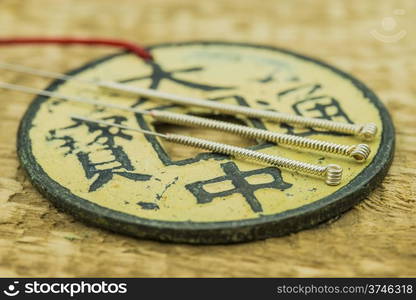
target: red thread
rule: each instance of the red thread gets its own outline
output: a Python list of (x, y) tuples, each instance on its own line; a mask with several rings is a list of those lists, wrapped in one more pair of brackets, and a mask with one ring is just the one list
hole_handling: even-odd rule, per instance
[(153, 60), (152, 55), (146, 50), (142, 47), (133, 43), (128, 42), (124, 41), (111, 39), (91, 38), (39, 38), (35, 38), (12, 38), (0, 39), (0, 45), (7, 45), (30, 44), (52, 44), (69, 45), (73, 44), (92, 45), (98, 45), (111, 46), (125, 49), (146, 60)]

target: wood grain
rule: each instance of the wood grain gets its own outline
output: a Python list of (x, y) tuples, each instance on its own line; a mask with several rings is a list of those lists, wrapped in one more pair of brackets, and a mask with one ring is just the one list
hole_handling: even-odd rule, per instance
[[(332, 0), (306, 1), (290, 0), (278, 1), (220, 0), (204, 1), (182, 0), (125, 1), (97, 0), (41, 0), (33, 1), (3, 0), (0, 4), (0, 36), (71, 35), (116, 37), (134, 41), (147, 45), (169, 41), (210, 40), (242, 41), (283, 47), (322, 59), (358, 77), (377, 93), (391, 112), (397, 131), (397, 147), (394, 162), (384, 182), (367, 199), (339, 218), (313, 229), (288, 236), (251, 243), (227, 246), (195, 246), (161, 243), (134, 239), (87, 226), (58, 211), (31, 186), (19, 165), (15, 146), (17, 125), (32, 97), (10, 92), (1, 92), (0, 129), (0, 276), (293, 276), (416, 276), (416, 184), (414, 179), (416, 163), (415, 102), (416, 50), (416, 20), (414, 16), (416, 4), (413, 0), (353, 1)], [(88, 49), (81, 47), (63, 48), (48, 46), (0, 48), (1, 60), (57, 71), (66, 71), (113, 51), (106, 49)], [(406, 36), (395, 42), (387, 43), (373, 37), (371, 31), (377, 29), (384, 34), (381, 21), (391, 15), (398, 23), (392, 32), (406, 30)], [(48, 81), (5, 72), (0, 74), (0, 80), (44, 88)]]

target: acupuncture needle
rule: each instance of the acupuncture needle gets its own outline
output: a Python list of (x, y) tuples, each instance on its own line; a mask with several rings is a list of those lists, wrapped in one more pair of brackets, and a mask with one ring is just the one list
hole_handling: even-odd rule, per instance
[(132, 131), (140, 132), (146, 135), (150, 135), (159, 137), (173, 143), (181, 144), (187, 146), (206, 150), (221, 154), (230, 155), (239, 159), (247, 159), (256, 161), (288, 170), (318, 177), (325, 180), (326, 185), (339, 185), (342, 178), (342, 168), (338, 165), (334, 164), (330, 164), (326, 166), (322, 166), (308, 163), (268, 154), (244, 148), (188, 136), (169, 133), (164, 134), (118, 124), (101, 120), (92, 119), (82, 116), (72, 115), (71, 118), (76, 120), (110, 126)]
[(91, 84), (103, 88), (126, 93), (132, 95), (138, 95), (167, 101), (184, 106), (193, 106), (211, 109), (215, 112), (220, 112), (233, 115), (239, 114), (244, 116), (258, 118), (298, 126), (325, 129), (334, 132), (342, 133), (357, 136), (362, 139), (370, 141), (375, 138), (377, 131), (377, 127), (375, 123), (357, 124), (352, 124), (302, 116), (241, 106), (223, 103), (202, 99), (178, 95), (171, 93), (124, 84), (116, 82), (83, 79), (79, 79), (71, 75), (66, 75), (61, 73), (39, 70), (24, 66), (4, 63), (0, 63), (0, 69), (5, 69), (28, 74), (67, 81), (73, 81), (86, 84)]
[(31, 88), (29, 87), (0, 82), (0, 88), (12, 90), (38, 95), (62, 99), (70, 101), (82, 103), (137, 113), (150, 116), (155, 120), (171, 124), (182, 125), (193, 127), (199, 127), (228, 132), (244, 137), (257, 139), (291, 147), (301, 150), (305, 149), (340, 155), (352, 158), (359, 162), (365, 161), (368, 157), (370, 153), (370, 149), (368, 145), (364, 144), (352, 145), (344, 145), (292, 135), (274, 132), (263, 129), (253, 128), (246, 126), (210, 119), (194, 116), (166, 111), (156, 110), (142, 110), (121, 105), (109, 103), (105, 103), (98, 101), (81, 97), (64, 95), (59, 93)]

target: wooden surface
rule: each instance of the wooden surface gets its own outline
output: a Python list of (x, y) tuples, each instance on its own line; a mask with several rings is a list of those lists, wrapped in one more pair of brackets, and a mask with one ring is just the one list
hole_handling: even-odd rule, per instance
[[(416, 171), (415, 97), (416, 55), (416, 2), (412, 0), (370, 1), (336, 1), (332, 0), (308, 1), (256, 1), (240, 0), (230, 1), (156, 0), (149, 1), (73, 0), (45, 0), (29, 1), (3, 0), (0, 4), (0, 36), (47, 35), (70, 35), (118, 37), (148, 45), (161, 42), (211, 39), (260, 43), (287, 48), (322, 59), (358, 77), (376, 92), (391, 112), (397, 131), (397, 145), (394, 163), (382, 185), (360, 204), (339, 218), (316, 228), (281, 238), (229, 246), (193, 246), (161, 243), (130, 238), (87, 226), (58, 211), (31, 186), (19, 165), (15, 145), (19, 121), (32, 97), (10, 92), (1, 92), (0, 129), (0, 276), (300, 276), (416, 276), (416, 184), (414, 178)], [(14, 62), (55, 71), (65, 71), (79, 66), (93, 59), (112, 52), (107, 49), (88, 49), (81, 47), (62, 48), (52, 46), (48, 47), (20, 47), (0, 48), (2, 61)], [(44, 88), (48, 81), (2, 72), (0, 80)], [(372, 30), (391, 35), (395, 32), (406, 31), (406, 36), (389, 44), (372, 36)], [(390, 15), (397, 21), (396, 27), (390, 31), (392, 23), (381, 21)]]

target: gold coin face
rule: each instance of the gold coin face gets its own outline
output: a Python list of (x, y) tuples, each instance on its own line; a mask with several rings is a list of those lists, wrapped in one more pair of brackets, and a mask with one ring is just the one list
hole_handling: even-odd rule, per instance
[[(281, 49), (247, 44), (190, 42), (186, 43), (157, 45), (149, 48), (155, 61), (144, 61), (131, 54), (122, 53), (99, 60), (70, 73), (79, 79), (113, 81), (213, 101), (347, 123), (375, 123), (379, 129), (376, 139), (369, 143), (372, 152), (366, 162), (358, 163), (352, 159), (310, 151), (306, 152), (259, 141), (248, 147), (257, 151), (319, 165), (338, 164), (343, 168), (343, 180), (339, 186), (329, 186), (321, 179), (294, 173), (286, 170), (180, 146), (168, 151), (169, 145), (158, 137), (108, 126), (73, 119), (70, 115), (79, 115), (147, 130), (161, 130), (162, 126), (148, 116), (103, 107), (44, 97), (36, 98), (23, 119), (19, 134), (19, 156), (35, 186), (58, 206), (91, 223), (136, 236), (162, 240), (199, 243), (214, 243), (235, 242), (277, 236), (309, 227), (341, 213), (363, 198), (383, 177), (391, 161), (394, 148), (394, 132), (388, 113), (374, 94), (356, 79), (326, 64)], [(145, 110), (154, 109), (219, 118), (223, 116), (201, 108), (176, 106), (169, 102), (137, 96), (126, 95), (73, 81), (63, 82), (52, 83), (47, 90)], [(343, 144), (360, 144), (358, 138), (317, 129), (302, 128), (239, 116), (233, 116), (226, 119), (249, 126)], [(211, 133), (204, 137), (216, 141), (223, 133)]]

